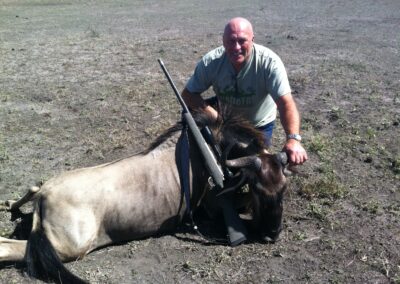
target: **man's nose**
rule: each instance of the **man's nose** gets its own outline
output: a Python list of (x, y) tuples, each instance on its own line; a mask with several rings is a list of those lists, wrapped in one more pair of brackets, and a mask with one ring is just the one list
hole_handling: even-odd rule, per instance
[(234, 49), (238, 50), (241, 49), (241, 45), (240, 45), (239, 41), (235, 41), (234, 45)]

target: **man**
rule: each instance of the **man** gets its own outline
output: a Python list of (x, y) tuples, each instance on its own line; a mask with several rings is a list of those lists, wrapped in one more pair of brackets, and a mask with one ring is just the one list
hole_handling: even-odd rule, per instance
[(280, 119), (287, 136), (287, 140), (283, 148), (288, 155), (290, 163), (294, 165), (302, 164), (308, 159), (306, 151), (301, 145), (300, 126), (300, 116), (293, 98), (284, 65), (279, 57), (269, 49), (254, 43), (254, 37), (252, 25), (248, 20), (238, 17), (230, 20), (225, 28), (223, 36), (223, 45), (207, 53), (198, 64), (193, 75), (182, 92), (182, 96), (189, 108), (204, 111), (213, 119), (217, 119), (219, 113), (199, 95), (212, 86), (218, 100), (219, 104), (241, 115), (250, 121), (266, 135), (266, 142), (270, 144), (277, 108), (280, 114)]

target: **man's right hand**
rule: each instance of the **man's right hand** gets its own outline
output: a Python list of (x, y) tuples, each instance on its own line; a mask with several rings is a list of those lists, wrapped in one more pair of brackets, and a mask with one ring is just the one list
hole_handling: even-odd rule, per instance
[(195, 111), (203, 112), (213, 120), (216, 121), (218, 117), (218, 113), (216, 109), (207, 104), (205, 100), (203, 99), (199, 93), (192, 93), (190, 92), (185, 88), (182, 93), (182, 97), (186, 104), (189, 108)]
[(289, 163), (293, 165), (300, 165), (304, 163), (304, 162), (308, 160), (308, 158), (307, 154), (305, 150), (299, 141), (293, 139), (289, 139), (286, 143), (283, 148), (283, 151), (287, 153), (289, 159)]

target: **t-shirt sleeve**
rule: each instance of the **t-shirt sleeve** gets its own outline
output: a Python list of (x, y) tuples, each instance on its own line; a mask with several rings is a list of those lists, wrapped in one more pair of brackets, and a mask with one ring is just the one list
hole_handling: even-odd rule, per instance
[(204, 60), (200, 60), (195, 69), (194, 73), (189, 80), (186, 85), (186, 88), (189, 92), (194, 93), (201, 93), (207, 90), (211, 85), (212, 84), (207, 73), (207, 69)]
[(266, 84), (267, 89), (275, 101), (282, 96), (291, 92), (291, 90), (286, 70), (283, 63), (279, 57), (273, 59), (267, 71), (267, 77)]

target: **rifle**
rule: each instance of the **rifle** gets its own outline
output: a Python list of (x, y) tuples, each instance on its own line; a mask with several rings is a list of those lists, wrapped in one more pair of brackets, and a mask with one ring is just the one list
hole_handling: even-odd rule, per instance
[[(168, 72), (162, 60), (158, 59), (160, 65), (174, 92), (183, 110), (183, 118), (187, 124), (202, 155), (205, 165), (217, 188), (221, 191), (224, 187), (224, 173), (218, 163), (215, 154), (220, 161), (221, 154), (217, 146), (214, 141), (211, 131), (207, 128), (203, 131), (214, 152), (211, 151), (209, 145), (205, 140), (202, 134), (196, 124), (188, 108), (177, 89)], [(222, 208), (231, 246), (235, 246), (243, 242), (247, 239), (245, 235), (246, 233), (246, 229), (243, 224), (242, 221), (235, 210), (231, 199), (226, 197), (220, 197), (219, 203)]]
[(170, 76), (164, 64), (160, 58), (158, 61), (171, 86), (173, 89), (177, 98), (183, 109), (183, 117), (195, 139), (196, 143), (199, 148), (205, 163), (207, 169), (213, 180), (216, 185), (222, 188), (224, 187), (223, 183), (224, 177), (223, 173), (221, 169), (218, 165), (216, 159), (202, 135), (195, 122), (187, 106), (183, 100), (175, 85)]

